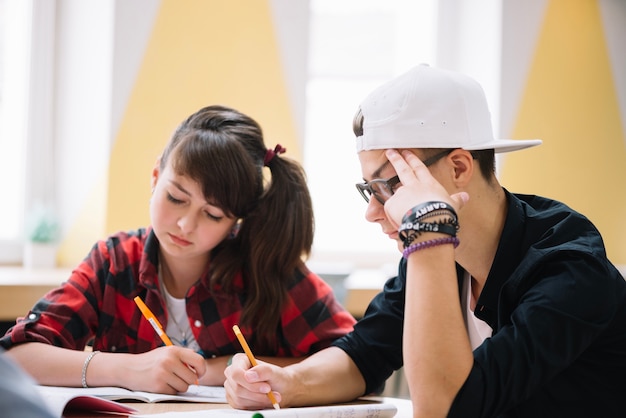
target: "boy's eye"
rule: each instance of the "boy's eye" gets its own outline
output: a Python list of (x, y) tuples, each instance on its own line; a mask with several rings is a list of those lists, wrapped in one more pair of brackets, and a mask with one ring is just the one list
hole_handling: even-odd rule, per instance
[(181, 204), (184, 202), (180, 200), (178, 199), (177, 199), (171, 195), (172, 194), (167, 193), (167, 199), (171, 202), (175, 204)]

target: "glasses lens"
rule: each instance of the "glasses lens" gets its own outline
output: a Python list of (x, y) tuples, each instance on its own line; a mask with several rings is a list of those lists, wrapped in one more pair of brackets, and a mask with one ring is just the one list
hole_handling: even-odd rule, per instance
[(383, 203), (390, 198), (393, 194), (392, 186), (388, 182), (387, 180), (374, 180), (369, 183), (371, 189), (374, 196), (379, 202)]
[(387, 180), (381, 179), (376, 179), (369, 182), (356, 184), (357, 189), (368, 204), (372, 195), (382, 204), (383, 204), (393, 195), (395, 186), (400, 183), (398, 175)]

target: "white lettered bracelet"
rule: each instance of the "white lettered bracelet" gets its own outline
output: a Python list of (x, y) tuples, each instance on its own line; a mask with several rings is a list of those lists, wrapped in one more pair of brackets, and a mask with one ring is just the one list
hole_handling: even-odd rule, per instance
[(82, 387), (84, 388), (88, 388), (89, 386), (87, 385), (86, 378), (86, 374), (88, 366), (91, 361), (96, 354), (100, 353), (100, 351), (92, 351), (87, 357), (83, 365), (82, 372)]

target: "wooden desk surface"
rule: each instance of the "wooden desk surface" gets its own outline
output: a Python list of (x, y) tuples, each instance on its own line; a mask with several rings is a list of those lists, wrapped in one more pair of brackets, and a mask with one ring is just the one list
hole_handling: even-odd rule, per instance
[(68, 269), (27, 269), (20, 267), (0, 267), (0, 321), (14, 321), (17, 317), (24, 316), (37, 300), (50, 290), (58, 286), (69, 277), (71, 271)]

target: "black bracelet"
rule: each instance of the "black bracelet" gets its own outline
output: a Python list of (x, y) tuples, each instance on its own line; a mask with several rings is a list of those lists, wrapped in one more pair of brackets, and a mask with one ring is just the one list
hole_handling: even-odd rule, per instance
[(419, 217), (418, 221), (423, 221), (429, 218), (434, 217), (446, 216), (450, 217), (454, 222), (458, 221), (454, 213), (449, 210), (445, 209), (443, 210), (436, 210), (423, 215)]
[(427, 223), (403, 224), (399, 231), (399, 236), (403, 243), (403, 247), (406, 248), (410, 245), (422, 234), (426, 232), (431, 232), (442, 233), (455, 238), (458, 228), (458, 223), (447, 220), (446, 221), (433, 223)]
[(419, 233), (428, 232), (436, 232), (445, 234), (451, 236), (456, 236), (458, 225), (459, 224), (448, 221), (446, 222), (439, 222), (425, 223), (421, 222), (413, 223), (408, 223), (402, 224), (399, 230), (399, 236), (404, 240), (407, 236), (407, 231), (415, 231)]
[(408, 247), (418, 238), (422, 235), (422, 233), (417, 231), (411, 231), (413, 230), (409, 231), (405, 231), (405, 237), (401, 237), (402, 243), (403, 241), (403, 248), (407, 248)]
[[(458, 220), (456, 212), (452, 206), (445, 202), (429, 201), (416, 206), (407, 212), (404, 216), (398, 232), (405, 248), (412, 244), (412, 242), (424, 232), (434, 232), (443, 233), (454, 238), (459, 228)], [(437, 216), (446, 216), (446, 219), (428, 223), (421, 220)]]
[(458, 219), (456, 212), (452, 206), (445, 202), (429, 201), (421, 204), (414, 207), (405, 214), (402, 220), (402, 224), (408, 221), (415, 221), (432, 212), (437, 211), (443, 211), (441, 210), (449, 211), (451, 216), (456, 220)]

